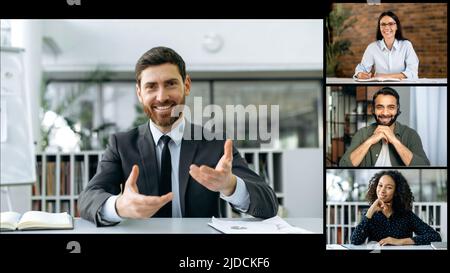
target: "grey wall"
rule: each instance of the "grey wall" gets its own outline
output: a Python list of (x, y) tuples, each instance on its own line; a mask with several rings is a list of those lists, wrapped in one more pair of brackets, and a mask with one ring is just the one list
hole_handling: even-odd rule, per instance
[[(8, 187), (9, 191), (9, 196), (11, 200), (12, 206), (11, 210), (19, 213), (23, 213), (27, 211), (31, 210), (31, 186), (29, 185), (19, 186), (16, 185)], [(8, 206), (7, 198), (8, 198), (6, 191), (7, 187), (2, 187), (0, 202), (0, 211), (2, 212), (10, 210)]]
[(285, 195), (284, 201), (287, 212), (287, 217), (306, 217), (323, 218), (323, 149), (317, 148), (300, 149), (284, 151), (282, 159), (283, 190), (282, 191)]
[[(106, 65), (114, 69), (132, 71), (137, 60), (144, 52), (153, 47), (162, 45), (174, 48), (185, 60), (188, 71), (199, 71), (224, 70), (228, 71), (263, 70), (322, 70), (323, 60), (322, 51), (323, 33), (322, 20), (44, 20), (44, 35), (52, 39), (61, 52), (56, 56), (47, 56), (44, 60), (44, 66), (46, 70), (55, 70), (74, 69), (78, 70), (89, 69), (98, 64)], [(218, 35), (223, 42), (222, 47), (216, 52), (205, 50), (205, 46), (208, 42), (208, 35)]]

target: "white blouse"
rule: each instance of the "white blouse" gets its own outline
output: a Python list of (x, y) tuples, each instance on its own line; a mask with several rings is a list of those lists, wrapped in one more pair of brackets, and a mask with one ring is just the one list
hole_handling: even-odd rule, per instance
[(364, 72), (369, 73), (375, 65), (375, 73), (385, 74), (390, 73), (403, 73), (407, 79), (418, 79), (418, 70), (419, 60), (414, 50), (411, 42), (407, 40), (399, 40), (395, 39), (392, 49), (390, 51), (383, 40), (379, 40), (370, 44), (365, 51), (361, 63), (356, 66), (354, 77), (360, 72)]

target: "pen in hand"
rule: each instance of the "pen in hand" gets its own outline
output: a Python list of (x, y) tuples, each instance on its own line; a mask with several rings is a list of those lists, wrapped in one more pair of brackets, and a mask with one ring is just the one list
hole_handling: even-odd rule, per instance
[(361, 79), (370, 79), (372, 77), (372, 73), (368, 72), (370, 73), (363, 72), (359, 72), (357, 75), (358, 78)]

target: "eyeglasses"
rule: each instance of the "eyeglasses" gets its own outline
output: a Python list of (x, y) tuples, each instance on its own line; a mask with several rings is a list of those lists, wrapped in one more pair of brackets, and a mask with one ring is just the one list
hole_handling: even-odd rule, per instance
[(390, 27), (394, 27), (392, 26), (396, 25), (396, 22), (391, 22), (387, 23), (380, 23), (380, 27), (384, 28), (388, 26)]

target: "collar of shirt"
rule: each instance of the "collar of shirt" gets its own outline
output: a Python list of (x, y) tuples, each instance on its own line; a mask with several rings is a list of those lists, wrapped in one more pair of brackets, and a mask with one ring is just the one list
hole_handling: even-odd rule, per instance
[(156, 126), (153, 122), (154, 121), (150, 120), (149, 125), (150, 130), (152, 134), (155, 145), (156, 146), (158, 145), (160, 138), (164, 135), (168, 135), (178, 147), (181, 143), (183, 137), (185, 125), (185, 120), (183, 116), (182, 117), (173, 126), (171, 131), (166, 134), (163, 134)]
[[(379, 46), (380, 46), (382, 51), (389, 51), (389, 49), (388, 49), (384, 40), (385, 39), (383, 39), (379, 41)], [(394, 49), (397, 50), (399, 46), (399, 41), (396, 39), (395, 39), (392, 47), (393, 51)]]
[(404, 130), (404, 128), (402, 124), (396, 121), (395, 124), (394, 130), (394, 134), (398, 137), (402, 137), (401, 136)]

